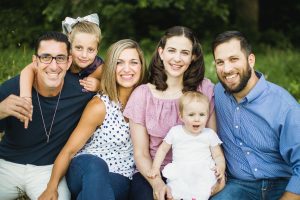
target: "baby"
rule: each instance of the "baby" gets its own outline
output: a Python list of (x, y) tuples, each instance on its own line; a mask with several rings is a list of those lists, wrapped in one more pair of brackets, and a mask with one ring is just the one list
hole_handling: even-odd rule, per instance
[[(160, 175), (160, 167), (166, 155), (172, 146), (173, 161), (165, 166), (161, 174), (167, 179), (167, 185), (171, 188), (172, 194), (174, 199), (197, 199), (204, 200), (209, 198), (212, 192), (212, 189), (216, 182), (224, 178), (225, 168), (225, 159), (220, 145), (222, 142), (211, 128), (205, 128), (209, 115), (209, 102), (207, 97), (199, 92), (193, 92), (189, 91), (184, 93), (179, 100), (179, 104), (180, 118), (184, 125), (178, 125), (171, 128), (158, 149), (154, 159), (152, 167), (148, 173), (148, 178), (153, 178), (158, 175)], [(218, 188), (220, 191), (224, 186), (223, 184), (222, 188)]]

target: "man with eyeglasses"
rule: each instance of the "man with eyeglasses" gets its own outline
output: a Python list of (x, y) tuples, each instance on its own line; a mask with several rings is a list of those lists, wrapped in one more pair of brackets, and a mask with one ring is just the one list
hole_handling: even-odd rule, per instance
[[(52, 166), (56, 157), (66, 142), (69, 136), (75, 127), (86, 104), (94, 94), (86, 92), (82, 92), (82, 88), (79, 84), (79, 77), (68, 72), (72, 59), (69, 54), (70, 50), (70, 44), (67, 37), (64, 34), (56, 32), (48, 32), (41, 36), (37, 41), (35, 48), (35, 54), (32, 58), (34, 64), (36, 68), (36, 77), (33, 85), (31, 97), (19, 97), (19, 75), (3, 83), (0, 87), (0, 131), (4, 131), (4, 135), (0, 143), (0, 199), (16, 199), (21, 191), (25, 192), (31, 199), (37, 199), (45, 189), (49, 180), (51, 174)], [(58, 191), (60, 200), (70, 199), (70, 195), (64, 178), (60, 183)], [(23, 121), (31, 116), (32, 111), (32, 121), (27, 129), (24, 128)], [(33, 111), (26, 98), (32, 98)]]

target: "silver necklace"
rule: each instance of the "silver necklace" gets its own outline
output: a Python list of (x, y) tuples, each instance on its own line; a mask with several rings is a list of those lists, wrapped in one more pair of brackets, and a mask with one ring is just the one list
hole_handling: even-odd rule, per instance
[(46, 136), (47, 136), (47, 143), (49, 142), (49, 138), (51, 133), (52, 128), (56, 113), (60, 99), (61, 91), (59, 92), (59, 96), (57, 101), (54, 113), (50, 127), (49, 132), (47, 131), (43, 115), (41, 106), (38, 92), (36, 91), (38, 102), (39, 107), (42, 120)]
[(124, 106), (122, 102), (118, 99), (119, 104), (118, 102), (120, 110), (123, 114), (124, 110)]

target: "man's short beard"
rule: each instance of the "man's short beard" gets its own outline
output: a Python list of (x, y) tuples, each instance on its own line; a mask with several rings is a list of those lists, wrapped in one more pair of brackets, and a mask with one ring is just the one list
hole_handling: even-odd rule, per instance
[(247, 64), (247, 68), (245, 73), (239, 75), (241, 75), (241, 80), (237, 87), (233, 88), (229, 88), (225, 83), (221, 81), (220, 76), (219, 79), (220, 81), (223, 86), (227, 92), (232, 93), (238, 93), (242, 91), (246, 86), (251, 76), (252, 70), (248, 62)]

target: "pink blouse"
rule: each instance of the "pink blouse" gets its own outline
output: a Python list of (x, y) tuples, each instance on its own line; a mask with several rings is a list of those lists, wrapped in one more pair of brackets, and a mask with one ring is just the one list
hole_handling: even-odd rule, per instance
[[(179, 118), (179, 114), (178, 99), (161, 99), (154, 97), (150, 89), (147, 84), (143, 84), (145, 85), (141, 85), (134, 90), (129, 99), (123, 114), (135, 123), (143, 125), (146, 129), (148, 134), (149, 134), (150, 154), (153, 159), (158, 148), (162, 141), (166, 135), (170, 128), (176, 125), (182, 124)], [(210, 116), (214, 110), (214, 95), (213, 90), (214, 86), (209, 79), (205, 78), (202, 82), (197, 89), (208, 97), (210, 102)], [(171, 151), (169, 151), (162, 165), (162, 167), (171, 162), (172, 158)]]

